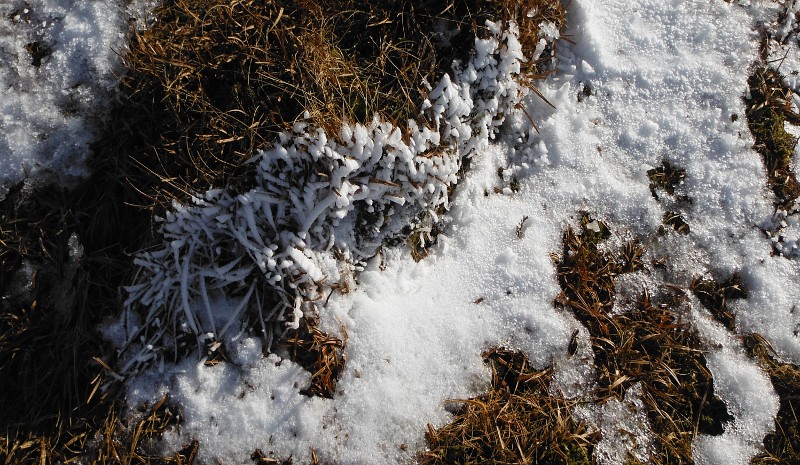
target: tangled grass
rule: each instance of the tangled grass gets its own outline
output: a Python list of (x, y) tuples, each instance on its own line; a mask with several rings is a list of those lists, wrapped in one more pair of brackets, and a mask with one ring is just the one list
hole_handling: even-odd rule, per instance
[(492, 376), (491, 390), (481, 396), (457, 402), (462, 403), (452, 422), (439, 429), (429, 426), (426, 437), (429, 450), (419, 459), (421, 465), (450, 464), (589, 464), (597, 434), (589, 432), (584, 424), (576, 421), (571, 414), (577, 402), (550, 393), (549, 386), (553, 373), (551, 368), (533, 370), (524, 354), (495, 347), (482, 355), (491, 368)]
[[(564, 13), (557, 1), (537, 0), (518, 2), (507, 0), (449, 0), (444, 2), (396, 0), (366, 4), (352, 0), (231, 0), (169, 0), (155, 10), (156, 22), (141, 32), (134, 31), (130, 49), (123, 57), (130, 71), (122, 84), (134, 107), (159, 131), (147, 134), (147, 148), (132, 153), (134, 184), (153, 201), (161, 204), (174, 198), (187, 199), (191, 192), (241, 183), (241, 164), (301, 120), (324, 130), (331, 137), (338, 137), (342, 124), (367, 123), (377, 116), (402, 128), (409, 119), (419, 119), (422, 100), (454, 61), (467, 60), (475, 37), (484, 34), (485, 19), (516, 21), (520, 30), (520, 40), (525, 50), (535, 50), (542, 20), (564, 24)], [(522, 71), (528, 83), (540, 75), (533, 61)]]
[(616, 254), (598, 247), (611, 234), (603, 223), (583, 215), (581, 222), (581, 232), (569, 228), (563, 235), (563, 251), (557, 263), (558, 279), (562, 289), (558, 304), (571, 310), (577, 319), (588, 329), (595, 357), (597, 389), (595, 395), (600, 402), (613, 398), (622, 399), (626, 390), (639, 382), (643, 391), (642, 397), (655, 438), (654, 450), (650, 451), (649, 462), (657, 464), (692, 462), (692, 440), (697, 433), (722, 434), (724, 422), (731, 419), (722, 401), (714, 395), (712, 374), (707, 368), (701, 345), (694, 330), (682, 321), (680, 298), (664, 298), (656, 303), (645, 288), (635, 311), (624, 313), (613, 312), (615, 296), (615, 277), (621, 274), (638, 271), (645, 268), (641, 258), (645, 252), (638, 243), (628, 243)]

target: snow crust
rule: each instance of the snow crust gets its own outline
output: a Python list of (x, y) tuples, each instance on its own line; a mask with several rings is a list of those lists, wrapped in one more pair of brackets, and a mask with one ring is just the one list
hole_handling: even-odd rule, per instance
[(4, 197), (11, 186), (33, 174), (46, 173), (58, 180), (65, 181), (88, 174), (83, 162), (88, 154), (89, 146), (96, 134), (121, 70), (119, 56), (126, 44), (128, 21), (152, 7), (153, 0), (126, 1), (122, 0), (12, 0), (0, 2), (0, 167), (0, 200)]
[[(347, 335), (347, 364), (333, 399), (308, 398), (300, 394), (310, 375), (290, 361), (274, 354), (261, 358), (262, 340), (234, 330), (228, 340), (234, 362), (208, 367), (194, 360), (152, 367), (128, 383), (129, 406), (136, 407), (168, 392), (183, 411), (184, 424), (165, 436), (168, 449), (197, 438), (202, 462), (246, 463), (256, 447), (273, 456), (308, 461), (313, 447), (320, 460), (341, 463), (407, 463), (423, 447), (426, 425), (440, 426), (450, 419), (446, 400), (477, 395), (488, 387), (488, 374), (479, 354), (496, 344), (524, 351), (536, 367), (555, 366), (556, 389), (574, 398), (589, 395), (593, 376), (592, 357), (586, 333), (569, 313), (556, 310), (553, 302), (559, 291), (550, 254), (560, 252), (563, 228), (576, 224), (580, 211), (590, 211), (610, 226), (617, 242), (636, 236), (648, 238), (649, 259), (670, 255), (664, 273), (631, 277), (627, 287), (668, 285), (687, 290), (695, 277), (722, 279), (740, 273), (749, 298), (731, 303), (738, 323), (734, 334), (714, 321), (698, 301), (687, 294), (690, 321), (704, 340), (716, 391), (734, 417), (721, 436), (699, 436), (694, 445), (696, 463), (748, 463), (771, 428), (779, 403), (766, 375), (743, 353), (739, 335), (760, 332), (782, 357), (797, 363), (800, 357), (797, 334), (800, 272), (795, 255), (772, 255), (772, 241), (760, 230), (774, 221), (773, 198), (746, 124), (743, 98), (750, 66), (758, 57), (759, 27), (789, 27), (774, 21), (776, 8), (772, 3), (684, 0), (572, 0), (569, 5), (570, 42), (560, 42), (558, 71), (539, 87), (554, 109), (532, 95), (524, 101), (526, 113), (538, 123), (537, 132), (522, 112), (509, 113), (496, 141), (489, 143), (489, 135), (499, 127), (485, 123), (462, 134), (463, 120), (446, 123), (461, 150), (472, 153), (471, 169), (451, 199), (433, 181), (420, 191), (403, 183), (422, 171), (450, 176), (454, 172), (444, 153), (427, 165), (414, 158), (383, 158), (368, 151), (377, 141), (402, 152), (410, 143), (389, 143), (394, 130), (379, 124), (353, 130), (353, 144), (343, 156), (317, 133), (289, 137), (253, 161), (291, 200), (282, 216), (256, 207), (256, 200), (211, 191), (191, 206), (179, 206), (163, 227), (171, 242), (161, 250), (163, 262), (138, 258), (151, 279), (132, 291), (133, 296), (148, 295), (178, 309), (175, 315), (202, 315), (203, 299), (187, 302), (181, 289), (198, 289), (203, 282), (191, 256), (191, 234), (228, 235), (238, 241), (259, 270), (283, 281), (299, 268), (304, 276), (340, 279), (342, 272), (315, 252), (327, 236), (365, 265), (348, 271), (355, 276), (351, 293), (333, 295), (319, 312), (324, 330)], [(447, 201), (446, 229), (430, 257), (416, 264), (405, 249), (386, 249), (370, 260), (374, 245), (354, 234), (351, 207), (358, 195), (379, 188), (375, 210), (400, 214), (402, 205), (430, 206)], [(581, 414), (605, 434), (597, 458), (600, 463), (622, 463), (626, 451), (645, 458), (649, 431), (635, 385), (622, 400)], [(302, 152), (310, 164), (332, 159), (323, 172), (341, 181), (335, 191), (313, 182), (302, 188), (273, 169), (292, 163), (291, 150)], [(647, 172), (665, 160), (687, 170), (682, 188), (690, 203), (651, 197)], [(690, 227), (688, 235), (657, 235), (664, 213), (678, 208)], [(400, 187), (358, 180), (383, 172), (391, 162), (406, 179), (381, 178)], [(448, 99), (455, 111), (475, 96), (455, 81)], [(241, 301), (217, 293), (213, 305), (224, 315), (235, 314)], [(159, 296), (157, 273), (163, 268), (175, 281)], [(569, 358), (566, 347), (574, 329), (580, 329), (577, 354)], [(278, 245), (269, 257), (258, 236)], [(185, 226), (198, 217), (213, 230)], [(281, 220), (301, 225), (290, 237)], [(197, 316), (197, 327), (208, 328), (214, 320)], [(492, 43), (476, 55), (490, 61)], [(608, 433), (622, 426), (633, 436)], [(238, 281), (225, 272), (213, 279)], [(427, 109), (437, 113), (435, 96)]]

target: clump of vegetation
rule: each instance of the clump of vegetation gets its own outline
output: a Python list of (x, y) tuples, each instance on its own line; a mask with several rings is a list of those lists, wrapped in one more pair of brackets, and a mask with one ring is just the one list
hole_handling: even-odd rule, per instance
[[(647, 174), (650, 181), (649, 187), (652, 195), (655, 199), (660, 201), (665, 199), (659, 196), (659, 192), (664, 192), (669, 196), (674, 198), (672, 203), (677, 206), (691, 201), (686, 195), (680, 195), (676, 194), (676, 190), (684, 181), (686, 174), (686, 170), (675, 165), (664, 159), (661, 165), (655, 168), (648, 170)], [(663, 225), (669, 227), (679, 234), (685, 235), (690, 233), (690, 227), (679, 211), (666, 211), (663, 216)], [(667, 230), (662, 227), (659, 234), (665, 234)]]
[(420, 464), (516, 464), (537, 463), (560, 464), (591, 464), (593, 445), (598, 440), (597, 433), (591, 433), (571, 416), (576, 402), (550, 393), (549, 388), (553, 369), (533, 370), (524, 354), (496, 347), (482, 355), (492, 370), (492, 387), (486, 394), (463, 401), (452, 422), (439, 429), (430, 427), (426, 436), (429, 449), (420, 459)]
[(735, 319), (728, 307), (728, 302), (732, 299), (740, 299), (747, 298), (747, 294), (741, 282), (741, 278), (738, 274), (734, 274), (724, 282), (720, 284), (711, 279), (699, 278), (695, 279), (690, 286), (693, 293), (697, 296), (700, 301), (711, 313), (714, 318), (725, 326), (731, 331), (735, 331)]
[(685, 169), (680, 168), (666, 160), (664, 160), (661, 165), (655, 168), (648, 170), (647, 174), (650, 181), (650, 190), (653, 197), (657, 200), (659, 199), (658, 192), (661, 189), (671, 196), (675, 195), (675, 188), (682, 183), (686, 175)]
[(669, 211), (664, 213), (663, 217), (663, 221), (664, 225), (669, 226), (676, 232), (679, 234), (686, 235), (690, 233), (690, 228), (688, 224), (679, 212)]
[[(257, 449), (249, 456), (255, 465), (292, 465), (295, 463), (292, 456), (286, 459), (276, 458), (271, 455), (266, 455), (261, 449)], [(313, 448), (310, 450), (311, 454), (311, 460), (307, 465), (321, 465), (321, 464)]]
[(341, 339), (329, 335), (319, 329), (318, 322), (314, 318), (302, 318), (299, 329), (289, 332), (286, 341), (291, 359), (302, 366), (312, 374), (311, 384), (300, 392), (309, 396), (318, 396), (332, 399), (335, 393), (336, 383), (345, 363), (344, 354), (345, 342)]
[[(343, 123), (368, 123), (376, 115), (403, 128), (407, 119), (417, 119), (427, 92), (450, 67), (452, 61), (468, 59), (475, 37), (485, 34), (484, 24), (487, 19), (517, 22), (524, 51), (535, 49), (542, 20), (563, 24), (564, 14), (558, 2), (537, 0), (514, 2), (507, 0), (450, 0), (443, 2), (396, 0), (366, 4), (352, 0), (305, 0), (293, 1), (243, 0), (167, 0), (153, 12), (159, 20), (144, 31), (134, 33), (129, 51), (123, 58), (130, 71), (122, 84), (133, 103), (158, 131), (146, 140), (149, 147), (131, 154), (143, 175), (160, 180), (141, 189), (155, 200), (185, 199), (190, 192), (240, 181), (238, 166), (299, 121), (323, 128), (331, 138), (337, 138)], [(529, 80), (538, 63), (530, 62), (522, 72)]]
[(769, 67), (758, 67), (748, 79), (749, 97), (746, 101), (746, 115), (749, 128), (755, 140), (755, 149), (761, 156), (767, 171), (768, 183), (775, 195), (776, 208), (787, 211), (791, 211), (800, 193), (800, 186), (792, 169), (792, 159), (797, 138), (785, 131), (785, 123), (800, 124), (800, 116), (792, 110), (792, 92), (783, 82), (783, 78), (779, 72)]
[(601, 401), (612, 398), (622, 399), (626, 390), (635, 383), (640, 383), (652, 430), (656, 432), (655, 445), (649, 456), (651, 463), (692, 463), (692, 439), (697, 433), (722, 434), (724, 422), (731, 419), (722, 401), (714, 395), (712, 376), (706, 365), (696, 333), (680, 321), (681, 313), (672, 307), (673, 299), (654, 302), (646, 288), (635, 311), (624, 313), (612, 313), (615, 297), (615, 277), (621, 273), (642, 270), (641, 260), (634, 265), (626, 257), (642, 255), (641, 246), (628, 244), (621, 253), (614, 254), (597, 246), (611, 234), (604, 224), (583, 215), (580, 234), (571, 228), (564, 233), (562, 254), (557, 263), (558, 278), (562, 291), (556, 303), (572, 310), (576, 317), (589, 331), (597, 369), (597, 398)]
[(4, 298), (0, 302), (0, 427), (0, 461), (7, 464), (36, 462), (41, 463), (71, 462), (90, 448), (91, 438), (112, 412), (114, 391), (99, 391), (98, 386), (105, 370), (98, 359), (108, 352), (96, 326), (103, 318), (119, 310), (119, 288), (128, 276), (129, 253), (139, 249), (149, 235), (149, 214), (129, 206), (134, 197), (120, 184), (120, 176), (113, 161), (94, 159), (97, 172), (85, 182), (71, 190), (52, 186), (30, 194), (19, 186), (11, 191), (0, 205), (0, 289)]
[[(164, 397), (151, 407), (137, 416), (129, 425), (118, 416), (116, 409), (109, 410), (101, 426), (95, 431), (84, 427), (77, 430), (68, 430), (66, 437), (54, 437), (46, 434), (14, 438), (0, 437), (0, 456), (5, 464), (18, 463), (34, 463), (41, 464), (72, 463), (83, 457), (88, 458), (93, 464), (106, 465), (193, 464), (199, 448), (199, 441), (193, 441), (171, 456), (159, 455), (155, 441), (165, 432), (179, 423), (179, 416), (169, 404), (168, 399)], [(89, 456), (85, 456), (87, 447), (93, 451)]]
[[(534, 50), (542, 20), (562, 25), (565, 17), (558, 1), (454, 0), (443, 2), (396, 0), (365, 5), (353, 1), (167, 0), (153, 12), (158, 20), (147, 28), (133, 26), (130, 50), (122, 55), (128, 71), (88, 162), (92, 177), (69, 190), (48, 186), (29, 192), (18, 185), (0, 204), (0, 378), (0, 463), (70, 463), (103, 443), (89, 440), (118, 423), (115, 391), (97, 389), (109, 368), (102, 359), (110, 352), (95, 329), (98, 322), (121, 309), (119, 287), (130, 282), (130, 256), (151, 244), (153, 214), (163, 211), (173, 199), (187, 200), (193, 192), (215, 187), (243, 188), (249, 166), (242, 163), (299, 119), (327, 129), (334, 138), (342, 121), (365, 122), (377, 114), (395, 122), (416, 116), (424, 94), (454, 59), (467, 59), (475, 36), (484, 34), (484, 20), (517, 21), (525, 50)], [(323, 365), (309, 369), (325, 382), (308, 390), (315, 395), (333, 392), (336, 373), (328, 351), (341, 352), (341, 346), (308, 328), (309, 339), (297, 335), (298, 352), (320, 357)], [(123, 441), (107, 450), (100, 463), (150, 460)], [(28, 48), (33, 61), (41, 60), (48, 51), (33, 44)], [(524, 71), (539, 74), (538, 63), (528, 62)], [(194, 454), (190, 452), (176, 461), (183, 464)]]

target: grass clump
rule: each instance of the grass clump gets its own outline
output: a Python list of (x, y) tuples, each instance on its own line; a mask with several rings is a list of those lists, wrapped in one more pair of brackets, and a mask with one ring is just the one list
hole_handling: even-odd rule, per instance
[(691, 285), (692, 292), (697, 296), (700, 301), (711, 313), (713, 317), (731, 331), (735, 333), (735, 318), (728, 308), (728, 302), (732, 299), (740, 299), (747, 298), (747, 293), (742, 284), (739, 274), (735, 274), (720, 284), (711, 279), (699, 278), (695, 279)]
[[(577, 319), (588, 329), (595, 356), (597, 390), (595, 394), (600, 402), (613, 398), (622, 399), (626, 390), (635, 383), (640, 383), (651, 426), (656, 435), (649, 461), (658, 464), (692, 462), (692, 439), (697, 433), (722, 434), (722, 423), (731, 419), (722, 401), (714, 395), (712, 375), (708, 369), (696, 333), (680, 322), (680, 313), (670, 306), (675, 302), (666, 298), (661, 302), (654, 302), (646, 288), (634, 312), (614, 313), (615, 279), (620, 273), (642, 270), (643, 264), (632, 266), (625, 257), (631, 256), (630, 250), (642, 246), (626, 245), (617, 255), (597, 246), (611, 234), (605, 225), (584, 215), (580, 234), (571, 228), (564, 233), (562, 254), (557, 263), (558, 278), (562, 291), (556, 303), (572, 310)], [(635, 254), (640, 257), (644, 253), (640, 250)]]
[(675, 190), (683, 181), (686, 175), (685, 169), (677, 167), (665, 159), (661, 165), (655, 168), (648, 170), (647, 173), (650, 183), (649, 187), (652, 195), (657, 201), (659, 198), (658, 191), (662, 190), (671, 196), (675, 196)]
[[(76, 428), (62, 430), (57, 434), (20, 434), (15, 437), (7, 436), (0, 437), (0, 461), (6, 464), (65, 464), (85, 461), (99, 465), (164, 465), (168, 464), (191, 465), (195, 460), (199, 447), (199, 442), (193, 441), (171, 456), (163, 456), (158, 453), (155, 441), (165, 432), (179, 423), (179, 416), (170, 406), (166, 396), (151, 407), (141, 412), (127, 423), (118, 416), (117, 409), (113, 407), (106, 411), (106, 416), (97, 427), (80, 425)], [(86, 453), (87, 449), (93, 450), (91, 454)]]
[(676, 233), (683, 235), (688, 235), (690, 231), (690, 227), (683, 217), (679, 212), (669, 211), (664, 213), (663, 217), (663, 221), (664, 225), (671, 227)]
[(299, 329), (290, 331), (286, 339), (291, 359), (302, 366), (312, 374), (311, 384), (300, 391), (303, 395), (333, 398), (336, 391), (336, 383), (345, 363), (344, 350), (345, 342), (341, 339), (329, 335), (319, 329), (317, 319), (303, 317)]
[[(453, 60), (466, 60), (487, 19), (517, 22), (520, 27), (520, 40), (525, 50), (535, 50), (541, 21), (551, 21), (560, 27), (564, 21), (563, 8), (551, 0), (477, 0), (449, 0), (444, 2), (396, 0), (366, 4), (352, 0), (167, 0), (153, 12), (158, 21), (133, 35), (130, 50), (122, 56), (129, 71), (123, 82), (129, 113), (121, 115), (123, 126), (127, 119), (149, 119), (145, 149), (132, 152), (136, 169), (131, 178), (157, 178), (160, 182), (143, 184), (140, 189), (154, 200), (186, 199), (191, 192), (241, 182), (240, 165), (300, 120), (325, 130), (331, 139), (338, 136), (343, 123), (368, 123), (376, 115), (403, 128), (408, 119), (420, 119), (420, 107), (431, 86), (449, 69)], [(524, 79), (533, 78), (539, 64), (531, 61), (525, 65)]]
[(93, 463), (115, 465), (133, 465), (166, 464), (189, 465), (193, 464), (198, 452), (200, 445), (197, 440), (193, 440), (172, 456), (159, 455), (157, 441), (169, 429), (179, 424), (180, 420), (179, 415), (169, 403), (167, 396), (163, 398), (141, 414), (129, 425), (112, 410), (106, 420), (94, 447)]
[(800, 186), (792, 169), (792, 159), (797, 138), (785, 131), (785, 123), (800, 124), (800, 116), (792, 110), (792, 92), (783, 82), (783, 78), (779, 72), (769, 67), (758, 67), (748, 79), (749, 97), (746, 101), (746, 115), (749, 128), (755, 140), (755, 149), (761, 156), (767, 171), (768, 183), (775, 195), (775, 207), (789, 212), (793, 209), (795, 201), (800, 195)]
[(492, 370), (492, 385), (488, 393), (463, 401), (452, 422), (439, 429), (430, 428), (426, 436), (429, 449), (420, 460), (419, 464), (530, 464), (537, 463), (560, 464), (590, 464), (596, 435), (588, 432), (585, 425), (574, 420), (571, 413), (576, 402), (549, 393), (553, 369), (535, 370), (530, 367), (525, 354), (497, 348), (482, 354)]
[(778, 464), (800, 464), (800, 421), (797, 416), (800, 412), (800, 372), (800, 367), (789, 363), (780, 362), (775, 355), (770, 346), (760, 335), (754, 334), (745, 337), (744, 342), (748, 353), (756, 359), (769, 376), (773, 386), (780, 399), (779, 409), (775, 423), (775, 431), (767, 435), (764, 440), (765, 452), (757, 456), (750, 462), (755, 465)]

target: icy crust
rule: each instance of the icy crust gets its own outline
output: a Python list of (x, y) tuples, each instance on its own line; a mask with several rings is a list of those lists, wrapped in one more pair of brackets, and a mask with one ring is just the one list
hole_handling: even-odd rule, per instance
[[(322, 131), (299, 123), (270, 149), (260, 152), (251, 162), (256, 165), (253, 188), (243, 193), (215, 189), (194, 198), (191, 205), (176, 204), (161, 225), (162, 247), (136, 257), (139, 274), (135, 284), (127, 288), (125, 353), (122, 373), (131, 373), (174, 345), (178, 334), (196, 335), (199, 348), (209, 339), (225, 340), (236, 335), (255, 321), (268, 345), (272, 339), (273, 323), (288, 317), (288, 326), (296, 328), (301, 315), (313, 313), (330, 288), (377, 252), (386, 239), (411, 223), (424, 241), (439, 212), (449, 207), (449, 189), (457, 182), (462, 160), (485, 148), (505, 116), (527, 93), (516, 81), (523, 57), (514, 23), (502, 30), (498, 24), (487, 23), (491, 37), (475, 41), (475, 53), (469, 62), (442, 78), (422, 105), (422, 122), (410, 121), (405, 129), (375, 119), (370, 125), (344, 126), (337, 142)], [(228, 321), (220, 321), (212, 302), (223, 297), (241, 302)], [(262, 307), (265, 291), (281, 296), (277, 305), (266, 313)]]
[(132, 3), (122, 0), (85, 1), (81, 0), (11, 0), (0, 3), (0, 124), (0, 200), (12, 185), (33, 174), (47, 172), (61, 181), (87, 175), (84, 162), (104, 110), (107, 106), (121, 69), (119, 54), (125, 46), (127, 22), (140, 8), (142, 2)]

